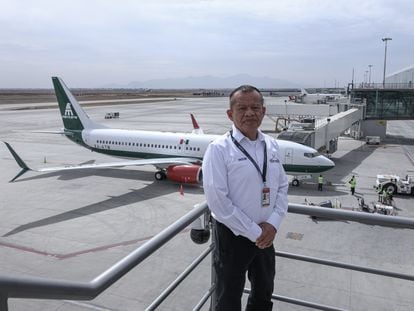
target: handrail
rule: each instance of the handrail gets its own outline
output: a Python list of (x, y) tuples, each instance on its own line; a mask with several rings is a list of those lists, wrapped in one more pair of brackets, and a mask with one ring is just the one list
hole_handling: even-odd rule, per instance
[(156, 309), (173, 291), (205, 258), (206, 256), (212, 252), (213, 248), (213, 244), (209, 244), (211, 245), (197, 257), (179, 276), (161, 293), (159, 297), (158, 297), (152, 302), (150, 306), (147, 307), (145, 311), (149, 311), (156, 310)]
[(410, 218), (397, 216), (390, 216), (371, 213), (359, 212), (339, 209), (316, 207), (318, 206), (289, 203), (288, 212), (298, 214), (313, 216), (335, 220), (347, 220), (361, 223), (371, 225), (376, 225), (388, 227), (408, 229), (414, 229), (414, 218)]
[[(272, 299), (294, 304), (306, 307), (308, 307), (320, 310), (327, 311), (346, 311), (345, 309), (332, 307), (327, 305), (318, 304), (298, 299), (279, 295), (272, 294)], [(242, 291), (245, 293), (250, 294), (251, 290), (251, 289), (246, 288)]]
[(367, 267), (355, 265), (337, 261), (332, 261), (319, 258), (301, 255), (294, 254), (286, 252), (279, 251), (275, 251), (275, 256), (280, 257), (296, 260), (308, 262), (330, 266), (345, 269), (363, 272), (367, 273), (380, 275), (388, 277), (403, 279), (411, 281), (414, 281), (414, 275), (411, 275), (399, 273)]
[(51, 299), (91, 300), (97, 296), (149, 256), (195, 220), (207, 209), (207, 204), (202, 205), (197, 205), (188, 213), (142, 245), (91, 281), (89, 282), (77, 282), (61, 280), (52, 280), (44, 278), (30, 277), (10, 277), (0, 276), (0, 307), (6, 298), (28, 298)]
[[(51, 299), (90, 300), (97, 296), (148, 257), (159, 248), (166, 243), (204, 213), (208, 208), (206, 202), (197, 205), (188, 213), (119, 261), (90, 282), (82, 282), (59, 280), (52, 280), (44, 278), (34, 277), (12, 277), (0, 276), (0, 306), (1, 310), (7, 310), (7, 298), (28, 298)], [(389, 216), (342, 210), (324, 208), (299, 204), (290, 203), (288, 212), (292, 213), (327, 218), (337, 220), (347, 220), (359, 222), (366, 224), (410, 229), (414, 229), (414, 219), (395, 216)], [(391, 276), (410, 280), (414, 280), (412, 276), (402, 275), (390, 275)]]

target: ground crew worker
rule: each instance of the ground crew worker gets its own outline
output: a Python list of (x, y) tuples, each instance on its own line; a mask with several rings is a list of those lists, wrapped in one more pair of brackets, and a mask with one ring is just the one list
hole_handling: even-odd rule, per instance
[(392, 206), (393, 197), (393, 193), (392, 190), (384, 190), (384, 195), (385, 199), (384, 200), (384, 204)]
[(380, 184), (377, 188), (378, 197), (378, 201), (381, 203), (383, 203), (383, 188)]
[(382, 203), (386, 205), (389, 205), (389, 195), (388, 191), (384, 190), (383, 193), (383, 198)]
[(354, 174), (349, 182), (350, 186), (351, 193), (353, 196), (355, 192), (356, 182), (356, 181)]
[(323, 177), (321, 174), (318, 178), (318, 191), (322, 191), (323, 181)]

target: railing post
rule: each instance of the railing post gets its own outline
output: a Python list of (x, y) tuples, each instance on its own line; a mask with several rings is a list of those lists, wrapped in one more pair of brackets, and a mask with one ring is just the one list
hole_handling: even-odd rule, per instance
[[(215, 288), (216, 280), (216, 274), (214, 262), (215, 251), (215, 247), (213, 244), (213, 249), (211, 253), (211, 288), (212, 290), (210, 304), (210, 311), (215, 311), (216, 299), (216, 292)], [(215, 220), (211, 219), (211, 243), (214, 244), (215, 242)]]
[(0, 294), (0, 311), (8, 311), (8, 297), (2, 294)]

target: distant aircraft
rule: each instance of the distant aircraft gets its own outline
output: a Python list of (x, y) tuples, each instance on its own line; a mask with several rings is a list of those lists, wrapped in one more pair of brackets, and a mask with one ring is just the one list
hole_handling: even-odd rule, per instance
[(343, 98), (345, 98), (343, 94), (337, 93), (308, 93), (305, 89), (301, 88), (301, 94), (297, 96), (289, 96), (289, 100), (305, 104), (315, 104), (319, 102), (330, 101), (334, 101)]
[[(154, 178), (158, 180), (166, 179), (181, 183), (200, 183), (202, 179), (201, 167), (203, 156), (210, 143), (220, 135), (207, 135), (200, 129), (193, 115), (191, 115), (194, 129), (192, 133), (174, 133), (170, 132), (112, 129), (97, 123), (90, 119), (61, 79), (57, 77), (52, 77), (54, 87), (64, 127), (63, 131), (59, 132), (74, 142), (93, 151), (123, 158), (132, 158), (136, 159), (109, 163), (79, 165), (33, 169), (29, 168), (8, 142), (4, 142), (18, 164), (22, 169), (10, 182), (15, 180), (27, 171), (46, 172), (100, 168), (148, 165), (153, 165), (158, 169)], [(278, 140), (281, 159), (286, 172), (291, 174), (318, 173), (334, 168), (334, 163), (329, 159), (321, 155), (314, 149), (304, 145), (288, 141)]]

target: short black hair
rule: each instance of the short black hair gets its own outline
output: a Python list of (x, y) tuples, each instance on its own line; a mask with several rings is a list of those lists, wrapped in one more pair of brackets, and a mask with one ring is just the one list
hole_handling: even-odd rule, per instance
[(242, 93), (257, 92), (260, 96), (262, 106), (264, 103), (264, 99), (262, 94), (259, 89), (251, 85), (241, 85), (232, 91), (229, 96), (230, 104), (231, 105), (235, 104), (234, 103), (233, 98), (232, 98), (235, 93), (239, 91), (244, 92)]

